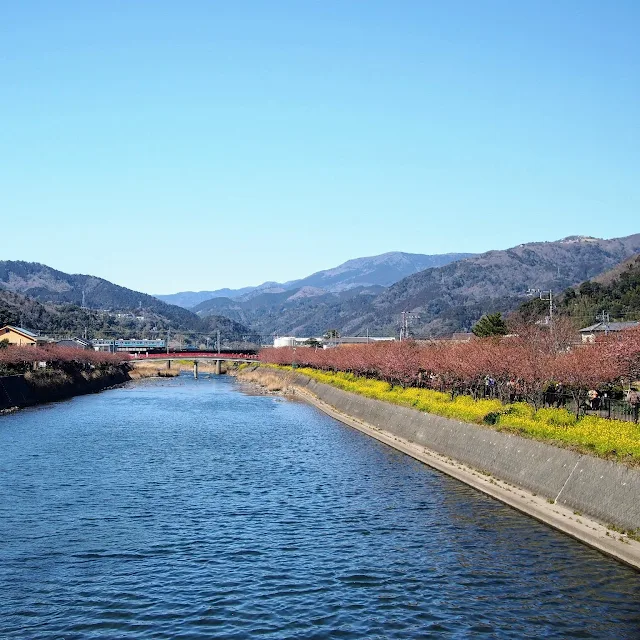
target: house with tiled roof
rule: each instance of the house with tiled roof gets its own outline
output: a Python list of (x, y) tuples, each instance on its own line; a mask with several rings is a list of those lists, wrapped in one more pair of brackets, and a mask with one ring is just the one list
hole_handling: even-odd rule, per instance
[(591, 325), (580, 330), (580, 333), (582, 337), (582, 342), (593, 342), (596, 336), (603, 335), (610, 333), (617, 332), (632, 328), (640, 325), (640, 321), (628, 321), (624, 322), (599, 322), (593, 325)]

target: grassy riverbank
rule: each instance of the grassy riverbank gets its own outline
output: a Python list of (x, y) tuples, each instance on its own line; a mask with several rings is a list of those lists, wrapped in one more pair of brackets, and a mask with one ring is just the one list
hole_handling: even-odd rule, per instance
[[(497, 400), (475, 400), (468, 396), (458, 396), (452, 399), (450, 395), (431, 390), (394, 386), (386, 382), (357, 376), (348, 373), (319, 371), (311, 368), (299, 368), (295, 370), (320, 382), (367, 397), (457, 420), (485, 425), (498, 431), (505, 431), (597, 456), (624, 462), (631, 465), (640, 465), (640, 425), (590, 416), (578, 418), (564, 409), (535, 409), (527, 403), (504, 404)], [(260, 365), (263, 373), (259, 374), (273, 390), (279, 384), (268, 377), (268, 368), (293, 372), (290, 366)], [(248, 369), (244, 369), (240, 376), (246, 379), (249, 375), (243, 373)]]

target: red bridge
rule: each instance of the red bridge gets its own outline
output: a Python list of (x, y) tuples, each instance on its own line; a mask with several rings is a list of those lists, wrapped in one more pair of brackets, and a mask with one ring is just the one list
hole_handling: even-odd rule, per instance
[(249, 362), (258, 361), (259, 357), (255, 354), (237, 353), (223, 353), (196, 351), (179, 352), (159, 353), (144, 355), (132, 355), (132, 361), (158, 360), (162, 361), (179, 360), (216, 360)]

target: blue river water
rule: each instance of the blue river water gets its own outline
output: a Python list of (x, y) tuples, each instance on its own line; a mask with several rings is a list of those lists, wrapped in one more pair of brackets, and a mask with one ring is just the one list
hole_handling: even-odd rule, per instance
[(252, 394), (227, 377), (192, 379), (185, 376), (170, 380), (148, 380), (98, 394), (0, 416), (0, 638), (82, 639), (87, 638), (185, 639), (294, 638), (640, 638), (640, 574), (335, 421), (310, 406), (276, 397)]

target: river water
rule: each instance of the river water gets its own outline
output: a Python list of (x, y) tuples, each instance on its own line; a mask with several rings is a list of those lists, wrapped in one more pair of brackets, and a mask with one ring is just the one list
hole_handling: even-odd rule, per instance
[(640, 638), (640, 575), (620, 564), (298, 402), (248, 393), (232, 378), (191, 379), (184, 376), (174, 380), (147, 380), (122, 388), (0, 417), (0, 638), (186, 638), (516, 638)]

